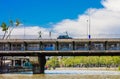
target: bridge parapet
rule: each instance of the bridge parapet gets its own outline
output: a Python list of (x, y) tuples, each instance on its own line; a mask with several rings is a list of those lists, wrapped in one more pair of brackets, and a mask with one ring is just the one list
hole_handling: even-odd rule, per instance
[(13, 53), (11, 52), (16, 53), (18, 52), (18, 54), (21, 50), (22, 53), (29, 53), (27, 52), (32, 53), (30, 52), (36, 53), (40, 53), (44, 51), (48, 53), (50, 53), (47, 51), (50, 51), (54, 53), (58, 51), (60, 54), (60, 52), (62, 53), (61, 51), (69, 52), (69, 54), (71, 50), (74, 53), (78, 53), (77, 51), (81, 52), (79, 53), (87, 51), (88, 53), (93, 52), (104, 52), (108, 51), (111, 52), (109, 51), (119, 52), (120, 50), (120, 39), (37, 39), (32, 40), (28, 39), (28, 40), (15, 39), (11, 39), (9, 40), (0, 40), (0, 50), (1, 54), (2, 52)]

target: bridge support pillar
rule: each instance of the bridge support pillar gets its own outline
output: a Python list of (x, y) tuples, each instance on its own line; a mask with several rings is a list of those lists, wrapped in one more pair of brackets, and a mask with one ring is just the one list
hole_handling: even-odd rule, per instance
[(44, 55), (38, 55), (38, 58), (39, 64), (34, 64), (33, 67), (33, 74), (44, 74), (44, 71), (45, 67), (44, 69), (46, 62), (46, 60)]

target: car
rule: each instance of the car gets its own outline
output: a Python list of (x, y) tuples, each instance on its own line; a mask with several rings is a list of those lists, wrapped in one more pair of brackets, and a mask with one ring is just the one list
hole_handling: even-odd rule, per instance
[(61, 35), (56, 38), (58, 39), (72, 39), (72, 37), (70, 37), (67, 35)]

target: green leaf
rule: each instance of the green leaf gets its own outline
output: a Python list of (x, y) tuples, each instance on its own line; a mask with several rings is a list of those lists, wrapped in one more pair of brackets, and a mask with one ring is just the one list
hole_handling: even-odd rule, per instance
[(19, 26), (20, 23), (19, 20), (16, 20), (16, 26)]
[(8, 28), (5, 22), (3, 22), (1, 26), (2, 27), (2, 31), (7, 31), (8, 29)]

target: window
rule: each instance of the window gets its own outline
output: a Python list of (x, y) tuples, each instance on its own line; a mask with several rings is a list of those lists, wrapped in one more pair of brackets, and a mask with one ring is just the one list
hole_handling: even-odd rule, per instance
[(11, 50), (14, 50), (12, 51), (17, 50), (22, 50), (22, 48), (21, 44), (12, 44), (11, 46)]
[(4, 50), (4, 44), (0, 44), (0, 49), (1, 51)]
[(27, 50), (35, 51), (39, 50), (39, 44), (28, 44)]
[(61, 43), (59, 46), (59, 50), (66, 51), (72, 50), (72, 44), (70, 43)]
[(76, 50), (88, 50), (88, 44), (86, 43), (76, 43)]
[(55, 44), (44, 44), (43, 49), (43, 50), (48, 51), (56, 50), (55, 49)]

